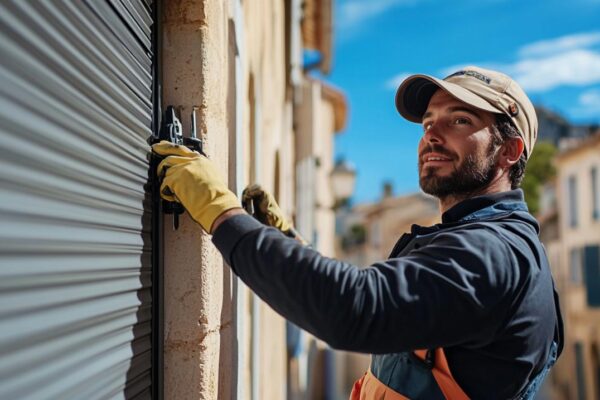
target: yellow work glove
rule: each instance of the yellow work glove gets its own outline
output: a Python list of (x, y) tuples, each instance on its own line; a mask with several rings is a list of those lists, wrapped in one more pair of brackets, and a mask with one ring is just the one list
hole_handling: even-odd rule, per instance
[(216, 168), (210, 160), (202, 155), (184, 146), (173, 144), (167, 141), (162, 141), (152, 146), (153, 151), (158, 155), (166, 157), (158, 166), (158, 176), (163, 177), (160, 189), (161, 197), (166, 200), (180, 202), (193, 219), (200, 224), (205, 231), (209, 232), (215, 220), (223, 213), (228, 210), (241, 207), (239, 200), (227, 187)]
[(247, 203), (252, 202), (257, 207), (254, 211), (258, 220), (264, 224), (277, 228), (287, 234), (292, 226), (292, 225), (284, 216), (275, 199), (272, 195), (257, 184), (247, 186), (242, 193), (242, 202)]

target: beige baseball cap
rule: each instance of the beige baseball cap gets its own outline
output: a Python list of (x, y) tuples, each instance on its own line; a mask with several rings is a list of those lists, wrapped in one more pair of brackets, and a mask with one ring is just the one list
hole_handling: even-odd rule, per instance
[(499, 72), (472, 66), (468, 66), (450, 75), (442, 80), (426, 75), (412, 75), (405, 79), (398, 88), (396, 95), (396, 106), (400, 114), (409, 121), (420, 123), (431, 98), (436, 91), (441, 88), (459, 100), (476, 108), (494, 113), (504, 114), (510, 117), (524, 141), (526, 157), (530, 156), (537, 138), (538, 124), (536, 113), (531, 102), (521, 87), (512, 79), (508, 76)]

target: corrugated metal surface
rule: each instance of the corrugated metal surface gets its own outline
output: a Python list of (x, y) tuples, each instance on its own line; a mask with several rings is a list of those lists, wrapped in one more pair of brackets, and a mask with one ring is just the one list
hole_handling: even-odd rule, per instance
[(151, 11), (147, 2), (138, 0), (33, 1), (0, 1), (0, 391), (0, 399), (90, 399), (150, 397), (151, 375), (151, 276), (150, 205), (143, 189), (148, 173), (146, 139), (151, 135), (152, 115)]

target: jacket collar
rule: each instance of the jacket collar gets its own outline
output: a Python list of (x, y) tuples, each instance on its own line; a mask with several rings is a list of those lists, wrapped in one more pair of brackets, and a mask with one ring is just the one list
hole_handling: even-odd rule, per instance
[(524, 199), (524, 195), (521, 189), (514, 190), (479, 196), (464, 200), (458, 203), (442, 214), (442, 223), (451, 223), (466, 219), (471, 219), (488, 216), (501, 209), (505, 211), (528, 211)]

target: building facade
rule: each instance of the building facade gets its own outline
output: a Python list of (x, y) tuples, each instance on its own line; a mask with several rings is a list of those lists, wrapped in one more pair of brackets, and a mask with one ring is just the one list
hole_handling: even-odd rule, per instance
[(542, 238), (547, 248), (561, 302), (566, 334), (564, 352), (550, 376), (549, 383), (556, 399), (594, 399), (600, 396), (600, 199), (600, 179), (598, 175), (600, 167), (600, 133), (585, 138), (562, 144), (562, 149), (556, 159), (557, 174), (556, 183), (556, 209), (559, 213), (549, 213), (547, 218), (550, 229), (544, 228), (547, 236)]
[[(0, 47), (6, 56), (0, 62), (0, 74), (4, 89), (0, 93), (0, 136), (10, 177), (0, 180), (2, 201), (0, 232), (0, 275), (2, 282), (0, 325), (0, 398), (83, 398), (132, 397), (178, 399), (282, 399), (292, 393), (299, 398), (320, 397), (324, 388), (319, 357), (308, 356), (315, 339), (302, 335), (303, 346), (290, 345), (290, 327), (230, 272), (207, 235), (184, 213), (176, 230), (171, 215), (160, 214), (156, 194), (148, 190), (153, 178), (148, 144), (158, 133), (168, 104), (176, 108), (186, 137), (192, 133), (192, 120), (208, 156), (213, 160), (233, 191), (240, 195), (246, 184), (259, 183), (274, 194), (285, 213), (294, 218), (301, 232), (327, 255), (333, 255), (333, 199), (328, 181), (332, 166), (333, 137), (345, 125), (346, 105), (342, 92), (308, 76), (308, 67), (327, 73), (331, 67), (332, 1), (265, 0), (258, 3), (238, 0), (136, 1), (121, 2), (95, 1), (64, 3), (7, 2), (0, 6)], [(302, 57), (308, 49), (319, 54), (317, 62), (306, 66)]]
[[(403, 233), (410, 232), (413, 224), (428, 226), (440, 222), (439, 207), (436, 199), (420, 192), (401, 196), (392, 196), (391, 187), (385, 185), (381, 198), (378, 202), (355, 205), (349, 212), (339, 210), (338, 232), (339, 240), (338, 256), (357, 265), (367, 266), (374, 262), (387, 259), (392, 248)], [(362, 232), (360, 241), (354, 237), (358, 231)]]
[[(207, 152), (219, 165), (233, 190), (239, 194), (249, 183), (259, 183), (273, 193), (285, 213), (295, 220), (300, 232), (315, 243), (316, 248), (329, 255), (333, 235), (330, 187), (327, 182), (332, 163), (334, 134), (343, 128), (346, 104), (342, 93), (318, 81), (308, 78), (302, 60), (304, 51), (309, 47), (317, 50), (322, 58), (322, 73), (330, 62), (331, 44), (324, 33), (331, 31), (331, 13), (322, 12), (331, 6), (330, 1), (310, 2), (269, 0), (258, 5), (248, 2), (235, 1), (225, 2), (199, 1), (164, 4), (163, 56), (164, 104), (199, 105), (199, 130), (205, 140)], [(292, 394), (301, 398), (319, 396), (319, 359), (308, 355), (313, 338), (300, 334), (304, 345), (292, 356), (286, 335), (291, 327), (230, 273), (204, 233), (188, 219), (178, 232), (167, 232), (165, 239), (165, 395), (169, 398), (201, 398), (280, 399)]]

